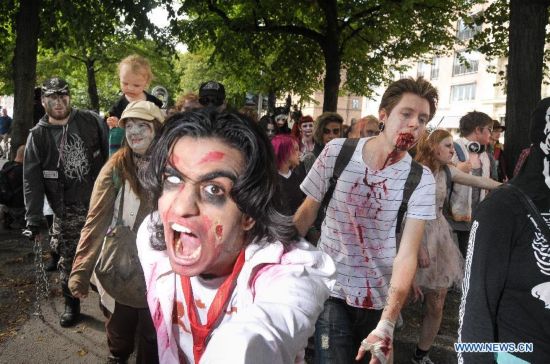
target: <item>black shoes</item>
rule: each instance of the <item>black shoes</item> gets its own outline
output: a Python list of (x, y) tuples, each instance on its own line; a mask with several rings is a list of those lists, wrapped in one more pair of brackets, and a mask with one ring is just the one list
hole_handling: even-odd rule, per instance
[(111, 355), (107, 358), (107, 364), (127, 364), (128, 360), (123, 358)]
[(76, 298), (65, 296), (65, 308), (64, 312), (60, 317), (60, 326), (65, 327), (69, 327), (74, 325), (78, 322), (80, 315), (80, 299)]
[(56, 271), (57, 269), (58, 263), (60, 256), (56, 253), (52, 251), (50, 253), (50, 259), (45, 266), (44, 269), (49, 272)]

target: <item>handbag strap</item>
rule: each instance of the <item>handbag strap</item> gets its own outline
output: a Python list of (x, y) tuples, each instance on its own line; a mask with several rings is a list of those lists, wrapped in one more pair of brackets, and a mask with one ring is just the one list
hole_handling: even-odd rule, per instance
[(123, 219), (123, 212), (125, 193), (125, 182), (123, 182), (122, 185), (120, 199), (119, 203), (119, 207), (117, 216), (116, 225), (122, 225)]
[(539, 211), (534, 204), (527, 194), (519, 188), (509, 183), (507, 183), (502, 187), (507, 188), (516, 193), (516, 194), (524, 205), (528, 210), (533, 218), (537, 223), (541, 232), (545, 235), (547, 239), (550, 239), (550, 229), (543, 218)]

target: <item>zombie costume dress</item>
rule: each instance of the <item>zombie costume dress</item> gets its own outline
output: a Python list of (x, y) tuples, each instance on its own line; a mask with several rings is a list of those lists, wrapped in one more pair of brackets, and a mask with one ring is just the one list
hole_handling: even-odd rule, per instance
[(457, 245), (454, 241), (451, 234), (451, 229), (443, 213), (443, 208), (447, 193), (446, 173), (441, 171), (435, 174), (436, 186), (436, 219), (427, 221), (425, 227), (422, 243), (429, 253), (430, 265), (425, 268), (418, 268), (416, 276), (416, 283), (420, 286), (429, 289), (449, 288), (454, 284), (460, 284), (463, 274), (463, 259)]

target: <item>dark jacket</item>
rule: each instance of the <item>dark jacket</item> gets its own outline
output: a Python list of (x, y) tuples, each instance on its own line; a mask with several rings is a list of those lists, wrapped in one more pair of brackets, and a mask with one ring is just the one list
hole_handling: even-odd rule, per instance
[[(128, 106), (129, 102), (126, 98), (125, 95), (121, 95), (117, 101), (112, 105), (108, 112), (108, 116), (115, 116), (120, 119), (121, 116), (126, 107)], [(156, 97), (144, 91), (146, 97), (146, 101), (152, 102), (161, 109), (163, 103)]]
[(107, 125), (97, 114), (90, 111), (73, 109), (65, 126), (53, 125), (48, 122), (48, 115), (44, 116), (35, 127), (31, 129), (26, 146), (24, 164), (24, 189), (26, 212), (26, 220), (29, 225), (40, 225), (43, 220), (43, 212), (44, 194), (47, 198), (55, 215), (62, 216), (64, 206), (75, 204), (88, 206), (94, 182), (108, 156), (108, 149), (107, 140), (108, 132)]
[(5, 173), (8, 183), (8, 187), (10, 191), (11, 197), (5, 204), (8, 208), (20, 208), (24, 207), (23, 188), (22, 189), (23, 179), (23, 164), (19, 162), (13, 161), (8, 161), (3, 165), (2, 169), (2, 173)]
[[(459, 330), (460, 343), (482, 343), (489, 342), (512, 343), (533, 343), (533, 352), (511, 353), (515, 356), (532, 363), (550, 363), (550, 312), (548, 308), (549, 300), (548, 252), (549, 242), (537, 229), (527, 210), (516, 195), (505, 189), (501, 188), (495, 190), (480, 204), (475, 213), (467, 256), (464, 289), (460, 311), (461, 326)], [(493, 363), (493, 353), (484, 352), (465, 352), (461, 354), (464, 363)], [(548, 205), (542, 209), (543, 215), (548, 219), (550, 210)]]

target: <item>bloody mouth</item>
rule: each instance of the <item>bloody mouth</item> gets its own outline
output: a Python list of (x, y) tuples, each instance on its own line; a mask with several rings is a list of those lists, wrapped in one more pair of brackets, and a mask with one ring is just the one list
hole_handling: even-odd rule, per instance
[(396, 149), (403, 151), (407, 151), (414, 143), (414, 138), (412, 134), (408, 133), (400, 133), (397, 138), (396, 145)]

